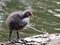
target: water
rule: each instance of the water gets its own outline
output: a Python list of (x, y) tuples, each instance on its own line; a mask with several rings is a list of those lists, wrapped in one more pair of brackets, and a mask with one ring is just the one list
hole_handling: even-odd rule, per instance
[[(18, 11), (24, 11), (26, 9), (31, 10), (33, 13), (34, 17), (35, 18), (31, 20), (31, 25), (32, 23), (33, 27), (31, 27), (27, 29), (26, 28), (26, 32), (25, 30), (23, 31), (22, 32), (20, 36), (22, 37), (30, 36), (30, 34), (33, 35), (40, 34), (40, 32), (44, 32), (41, 30), (43, 30), (48, 33), (60, 33), (60, 0), (50, 0), (52, 1), (48, 0), (17, 0), (19, 1), (15, 0), (1, 0), (0, 3), (0, 27), (1, 33), (0, 31), (1, 38), (0, 36), (0, 41), (6, 41), (9, 33), (9, 29), (7, 29), (5, 22), (5, 21), (7, 17), (11, 12)], [(16, 36), (16, 35), (14, 32), (14, 36), (11, 37), (15, 38)], [(31, 28), (32, 28), (32, 29), (31, 30)], [(26, 34), (27, 34), (27, 35), (26, 36)], [(24, 36), (22, 36), (22, 35), (23, 35)]]

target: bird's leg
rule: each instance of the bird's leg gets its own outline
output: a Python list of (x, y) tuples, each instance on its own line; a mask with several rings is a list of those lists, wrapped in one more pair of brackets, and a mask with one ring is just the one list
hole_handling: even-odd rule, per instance
[(19, 39), (19, 33), (17, 29), (17, 39)]
[[(17, 42), (19, 42), (19, 33), (17, 29)], [(26, 41), (22, 39), (20, 39), (25, 45), (26, 45)]]
[(10, 30), (9, 37), (9, 42), (11, 37), (12, 31), (12, 30)]

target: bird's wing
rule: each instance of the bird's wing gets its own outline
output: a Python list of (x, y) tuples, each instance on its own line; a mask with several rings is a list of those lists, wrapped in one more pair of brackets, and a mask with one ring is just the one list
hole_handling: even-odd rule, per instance
[(24, 26), (28, 24), (29, 24), (29, 18), (25, 18), (21, 20), (19, 24), (20, 26)]
[(29, 18), (23, 18), (22, 20), (22, 15), (18, 14), (16, 14), (12, 17), (14, 18), (13, 21), (16, 25), (17, 26), (24, 26), (28, 24), (29, 20)]

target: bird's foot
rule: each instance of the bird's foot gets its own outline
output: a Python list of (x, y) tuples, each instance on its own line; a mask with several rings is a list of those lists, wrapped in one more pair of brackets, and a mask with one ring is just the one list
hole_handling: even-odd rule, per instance
[(15, 43), (19, 43), (27, 45), (27, 41), (23, 39), (17, 39), (15, 40), (11, 40), (8, 42), (15, 44)]
[(19, 39), (15, 39), (17, 40), (9, 40), (10, 43), (20, 43), (23, 41), (20, 42)]

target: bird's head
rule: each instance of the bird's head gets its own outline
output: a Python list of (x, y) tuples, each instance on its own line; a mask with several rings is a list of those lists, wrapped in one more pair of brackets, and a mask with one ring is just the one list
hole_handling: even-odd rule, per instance
[(24, 17), (28, 17), (33, 18), (33, 13), (31, 11), (27, 10), (25, 10), (24, 13)]

